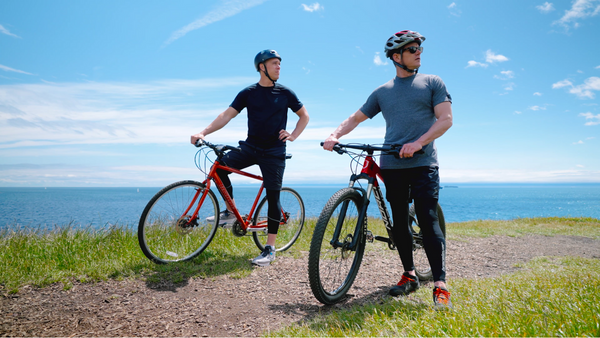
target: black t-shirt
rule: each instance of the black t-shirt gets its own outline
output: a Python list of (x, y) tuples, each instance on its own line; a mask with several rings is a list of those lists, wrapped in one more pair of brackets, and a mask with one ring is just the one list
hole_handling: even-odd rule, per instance
[(279, 139), (279, 131), (286, 128), (287, 122), (287, 111), (289, 107), (294, 113), (302, 108), (303, 104), (299, 100), (294, 92), (288, 88), (278, 83), (273, 87), (263, 87), (256, 83), (240, 91), (230, 106), (240, 112), (247, 107), (248, 115), (248, 136), (246, 141), (250, 144), (264, 149), (285, 146), (285, 143)]

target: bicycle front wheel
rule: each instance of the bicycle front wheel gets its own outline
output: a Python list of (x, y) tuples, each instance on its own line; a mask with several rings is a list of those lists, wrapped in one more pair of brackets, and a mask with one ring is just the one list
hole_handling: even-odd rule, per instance
[[(414, 204), (411, 204), (409, 210), (410, 228), (413, 233), (413, 258), (415, 267), (415, 271), (420, 280), (431, 280), (433, 277), (431, 268), (425, 250), (423, 242), (423, 237), (421, 229), (419, 226), (416, 216)], [(445, 220), (441, 206), (438, 203), (437, 208), (437, 213), (440, 227), (445, 239), (446, 235), (446, 229)]]
[[(215, 235), (218, 227), (219, 208), (216, 196), (201, 183), (193, 181), (182, 181), (171, 184), (159, 191), (149, 202), (142, 213), (138, 229), (138, 240), (143, 253), (151, 260), (160, 264), (191, 260), (205, 250)], [(191, 218), (204, 193), (207, 193), (195, 219)]]
[[(358, 272), (364, 252), (365, 247), (366, 215), (362, 227), (355, 233), (363, 203), (363, 196), (353, 188), (345, 188), (335, 193), (329, 200), (322, 211), (316, 224), (311, 243), (308, 262), (309, 281), (314, 296), (321, 302), (325, 304), (333, 304), (343, 299), (350, 288)], [(356, 236), (357, 243), (354, 249), (348, 247)], [(339, 232), (339, 236), (334, 243), (334, 232)]]
[[(303, 228), (305, 217), (305, 209), (303, 201), (300, 195), (294, 189), (283, 187), (280, 194), (280, 202), (282, 210), (282, 217), (277, 235), (275, 246), (277, 252), (287, 250), (293, 245), (298, 238)], [(266, 196), (259, 204), (254, 217), (254, 224), (258, 225), (262, 224), (266, 225), (268, 218), (268, 206)], [(267, 232), (253, 232), (253, 239), (258, 248), (262, 251), (267, 241)]]

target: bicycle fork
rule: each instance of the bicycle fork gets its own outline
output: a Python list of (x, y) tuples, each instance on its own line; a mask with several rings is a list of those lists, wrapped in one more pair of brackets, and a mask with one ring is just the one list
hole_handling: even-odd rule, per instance
[[(370, 201), (370, 195), (374, 188), (377, 194), (381, 195), (380, 187), (373, 187), (372, 179), (369, 178), (362, 175), (353, 175), (350, 182), (349, 187), (359, 192), (362, 198), (361, 209), (360, 209), (353, 236), (349, 236), (343, 239), (343, 242), (340, 242), (340, 236), (346, 216), (350, 202), (351, 201), (344, 201), (341, 208), (333, 236), (330, 242), (333, 248), (343, 248), (344, 250), (355, 251), (360, 238), (363, 236), (372, 243), (373, 236), (367, 228), (367, 211)], [(361, 188), (354, 187), (354, 183), (360, 178), (367, 178), (370, 180), (366, 191)]]
[[(338, 218), (332, 239), (330, 243), (334, 248), (343, 247), (347, 250), (355, 251), (358, 242), (361, 236), (365, 236), (366, 241), (371, 243), (375, 240), (385, 242), (391, 250), (395, 250), (395, 244), (392, 235), (392, 224), (390, 215), (386, 206), (384, 196), (380, 187), (374, 184), (374, 179), (367, 177), (360, 177), (364, 175), (358, 175), (350, 181), (349, 187), (354, 189), (359, 192), (362, 197), (362, 205), (352, 240), (349, 244), (345, 238), (343, 243), (338, 240), (342, 229), (345, 217), (350, 201), (345, 201), (340, 212), (340, 217)], [(373, 193), (389, 237), (375, 236), (367, 229), (367, 210), (370, 203), (370, 199), (371, 193)], [(354, 184), (358, 178), (367, 178), (369, 182), (366, 190), (354, 187)]]

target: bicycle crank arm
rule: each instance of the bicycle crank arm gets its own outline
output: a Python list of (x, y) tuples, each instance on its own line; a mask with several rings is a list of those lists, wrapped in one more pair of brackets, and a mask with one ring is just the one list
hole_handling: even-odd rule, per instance
[(395, 244), (389, 238), (381, 236), (375, 236), (374, 239), (388, 244), (388, 248), (391, 250), (396, 250)]
[(381, 236), (374, 236), (375, 241), (376, 240), (390, 244), (391, 244), (391, 242), (389, 238)]

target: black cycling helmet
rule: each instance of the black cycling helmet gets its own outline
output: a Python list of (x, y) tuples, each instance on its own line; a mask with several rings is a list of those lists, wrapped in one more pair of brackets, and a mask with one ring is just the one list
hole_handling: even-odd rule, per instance
[(260, 71), (259, 65), (270, 59), (274, 58), (278, 58), (280, 61), (282, 60), (279, 54), (274, 50), (263, 50), (257, 54), (254, 60), (254, 64), (257, 71)]
[[(277, 58), (281, 61), (281, 57), (276, 51), (271, 49), (267, 49), (260, 52), (255, 56), (254, 63), (255, 67), (258, 72), (260, 72), (260, 67), (258, 66), (262, 63), (263, 64), (268, 60), (273, 58)], [(276, 80), (272, 80), (268, 73), (266, 69), (266, 64), (265, 66), (265, 70), (264, 72), (267, 77), (270, 80), (275, 84)]]

